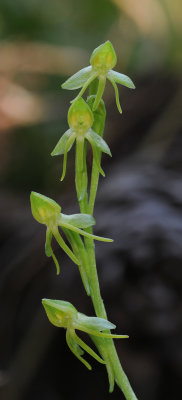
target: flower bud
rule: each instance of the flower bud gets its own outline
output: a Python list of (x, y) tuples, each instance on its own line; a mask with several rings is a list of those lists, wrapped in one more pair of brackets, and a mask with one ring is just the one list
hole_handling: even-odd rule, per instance
[(48, 226), (53, 226), (58, 225), (58, 220), (60, 216), (61, 208), (55, 201), (45, 196), (35, 192), (31, 192), (31, 197), (30, 195), (32, 213), (34, 217), (39, 223), (44, 224)]
[(112, 45), (110, 41), (106, 41), (106, 42), (95, 49), (92, 54), (90, 60), (90, 64), (92, 65), (93, 69), (99, 72), (99, 75), (104, 75), (111, 69), (116, 65), (117, 59), (116, 54)]
[(91, 127), (94, 121), (93, 114), (90, 108), (85, 101), (81, 98), (77, 100), (76, 100), (71, 106), (68, 112), (68, 121), (70, 128), (74, 128), (73, 129), (76, 133), (83, 134), (88, 131)]
[(44, 299), (43, 298), (42, 303), (45, 309), (47, 316), (51, 323), (57, 327), (62, 327), (67, 328), (68, 326), (73, 324), (73, 320), (77, 318), (77, 312), (76, 308), (70, 303), (65, 301), (56, 300)]

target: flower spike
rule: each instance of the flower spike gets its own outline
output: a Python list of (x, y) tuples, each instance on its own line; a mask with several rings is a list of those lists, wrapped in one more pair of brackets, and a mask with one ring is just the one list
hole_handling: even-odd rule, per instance
[(51, 323), (57, 327), (62, 327), (66, 329), (66, 339), (68, 346), (75, 356), (91, 371), (91, 366), (82, 356), (85, 350), (88, 353), (99, 362), (103, 364), (107, 363), (85, 343), (78, 337), (75, 331), (76, 329), (87, 333), (92, 337), (113, 338), (128, 338), (128, 335), (113, 335), (101, 331), (108, 329), (115, 329), (116, 326), (110, 322), (102, 318), (94, 317), (89, 317), (84, 314), (77, 312), (76, 308), (72, 304), (68, 302), (56, 300), (47, 299), (43, 299), (42, 303), (45, 309), (47, 316)]
[[(93, 131), (92, 127), (94, 120), (93, 114), (89, 106), (82, 98), (78, 98), (70, 107), (68, 113), (68, 121), (70, 129), (65, 132), (55, 147), (51, 154), (52, 156), (64, 154), (63, 169), (61, 180), (63, 180), (66, 172), (67, 156), (68, 151), (70, 150), (75, 140), (76, 140), (76, 145), (77, 159), (79, 163), (79, 169), (81, 172), (83, 168), (84, 150), (84, 145), (86, 138), (91, 145), (93, 153), (93, 155), (100, 173), (105, 176), (104, 172), (100, 165), (100, 158), (98, 155), (98, 150), (107, 154), (111, 156), (110, 150), (107, 144), (102, 137)], [(97, 101), (97, 98), (94, 100)]]
[(72, 260), (75, 264), (80, 265), (80, 262), (74, 253), (67, 245), (60, 234), (58, 228), (60, 227), (67, 231), (71, 231), (75, 232), (80, 235), (84, 236), (100, 241), (108, 242), (112, 242), (112, 239), (110, 239), (90, 234), (82, 229), (95, 225), (95, 219), (91, 215), (87, 214), (74, 214), (69, 216), (61, 213), (61, 207), (53, 200), (45, 196), (35, 192), (32, 192), (30, 197), (31, 201), (31, 205), (32, 213), (34, 217), (38, 222), (47, 226), (45, 248), (45, 252), (48, 257), (52, 257), (57, 269), (57, 275), (60, 271), (59, 264), (51, 246), (52, 237), (53, 235), (59, 245)]
[(102, 97), (104, 91), (106, 80), (107, 78), (114, 87), (116, 99), (116, 104), (119, 112), (122, 113), (121, 106), (120, 106), (118, 89), (116, 83), (118, 83), (131, 89), (136, 88), (132, 81), (128, 76), (119, 73), (113, 70), (117, 62), (117, 59), (115, 51), (110, 41), (107, 41), (101, 45), (94, 50), (91, 56), (90, 61), (91, 65), (87, 67), (82, 69), (68, 79), (62, 84), (62, 88), (65, 89), (72, 90), (82, 88), (76, 98), (72, 101), (73, 103), (81, 97), (87, 88), (96, 78), (99, 80), (98, 89), (93, 107), (93, 111), (96, 110)]

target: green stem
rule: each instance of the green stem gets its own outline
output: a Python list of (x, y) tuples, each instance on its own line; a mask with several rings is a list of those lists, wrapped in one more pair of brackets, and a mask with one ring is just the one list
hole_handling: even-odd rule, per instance
[[(109, 365), (111, 365), (115, 379), (118, 385), (123, 392), (127, 400), (137, 400), (136, 396), (132, 389), (128, 379), (120, 363), (115, 347), (114, 343), (112, 339), (108, 339), (104, 344), (104, 351), (102, 345), (100, 350), (100, 346), (99, 342), (94, 338), (95, 343), (98, 347), (101, 352), (101, 354), (104, 358), (104, 353), (106, 352), (109, 359)], [(98, 317), (107, 319), (107, 316), (103, 301), (101, 297), (100, 289), (97, 271), (96, 267), (95, 256), (94, 243), (92, 239), (85, 238), (85, 246), (88, 253), (88, 258), (90, 266), (90, 273), (89, 280), (91, 297), (94, 307), (96, 314)], [(110, 392), (112, 390), (111, 381), (110, 382)], [(87, 228), (91, 231), (92, 231), (92, 228)], [(104, 331), (109, 333), (109, 331)], [(108, 375), (109, 377), (109, 370)]]
[(79, 270), (83, 284), (84, 287), (88, 296), (90, 295), (90, 290), (88, 278), (89, 276), (89, 266), (87, 256), (83, 242), (79, 235), (69, 230), (62, 227), (62, 229), (70, 244), (73, 250), (73, 251), (80, 262), (80, 266), (78, 264)]
[[(110, 384), (110, 391), (112, 391), (114, 386), (114, 378), (127, 400), (137, 400), (126, 375), (121, 366), (115, 347), (113, 340), (111, 339), (92, 338), (92, 339), (98, 348), (101, 354), (107, 363), (106, 366)], [(76, 185), (77, 195), (80, 207), (80, 211), (83, 213), (88, 213), (93, 214), (93, 211), (98, 184), (99, 176), (99, 172), (97, 166), (93, 163), (91, 180), (90, 197), (89, 204), (86, 196), (84, 197), (84, 201), (80, 198), (80, 194), (83, 189), (83, 192), (87, 191), (87, 185), (84, 184), (87, 180), (84, 174), (87, 174), (86, 161), (86, 157), (84, 157), (82, 169), (79, 166), (79, 160), (76, 161)], [(89, 280), (90, 292), (95, 312), (98, 317), (107, 319), (107, 315), (101, 295), (96, 265), (95, 254), (94, 241), (85, 237), (85, 247), (87, 255), (87, 259), (89, 264)], [(92, 234), (92, 228), (86, 228), (87, 232)], [(80, 150), (79, 147), (77, 153), (77, 157), (78, 157)], [(110, 332), (108, 329), (106, 333)], [(99, 130), (97, 126), (97, 132)]]

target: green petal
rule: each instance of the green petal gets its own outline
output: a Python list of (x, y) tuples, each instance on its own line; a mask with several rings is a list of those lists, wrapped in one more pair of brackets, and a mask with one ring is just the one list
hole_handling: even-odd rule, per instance
[(80, 330), (89, 334), (90, 335), (96, 336), (104, 338), (113, 339), (127, 338), (130, 336), (126, 335), (121, 335), (113, 334), (97, 331), (93, 329), (88, 328), (84, 326), (78, 326), (80, 325), (76, 326), (76, 329)]
[[(66, 131), (62, 136), (55, 147), (51, 153), (51, 156), (55, 156), (64, 154), (66, 146), (68, 142), (68, 141), (74, 133), (72, 130), (73, 129), (70, 129)], [(70, 148), (69, 146), (68, 151), (71, 149), (73, 143), (71, 143)]]
[(85, 360), (81, 356), (77, 346), (73, 345), (73, 339), (69, 332), (69, 331), (67, 328), (66, 335), (66, 341), (68, 345), (68, 346), (75, 356), (90, 370), (92, 369), (91, 365)]
[(63, 164), (63, 170), (61, 178), (61, 180), (62, 182), (64, 178), (66, 173), (67, 159), (67, 154), (70, 149), (72, 146), (75, 140), (76, 136), (74, 133), (68, 140), (66, 146), (65, 145), (65, 150)]
[(79, 345), (73, 338), (74, 337), (70, 335), (69, 337), (70, 341), (71, 344), (74, 349), (77, 353), (78, 354), (81, 356), (84, 354), (84, 351)]
[(94, 235), (91, 234), (70, 224), (65, 223), (61, 223), (61, 227), (62, 226), (75, 232), (91, 239), (105, 242), (113, 242), (113, 240), (108, 238), (98, 236)]
[(110, 78), (115, 82), (127, 87), (131, 89), (135, 89), (135, 86), (131, 79), (126, 75), (119, 73), (113, 70), (110, 70), (107, 75), (108, 79)]
[(103, 177), (105, 177), (105, 174), (102, 168), (100, 162), (101, 164), (100, 150), (98, 150), (98, 149), (90, 138), (88, 138), (89, 143), (90, 142), (92, 149), (93, 153), (93, 157), (96, 163), (98, 170)]
[(111, 156), (111, 152), (108, 145), (107, 144), (104, 139), (91, 129), (87, 132), (86, 137), (86, 138), (92, 142), (99, 150)]
[(52, 232), (54, 233), (53, 234), (55, 238), (60, 246), (71, 259), (76, 265), (79, 265), (80, 263), (77, 258), (71, 250), (66, 244), (59, 233), (59, 232), (60, 231), (56, 230)]
[(82, 69), (69, 78), (61, 85), (63, 89), (72, 90), (74, 90), (82, 87), (89, 78), (91, 75), (92, 71), (92, 67), (90, 66), (89, 66)]
[(51, 257), (52, 254), (51, 249), (51, 248), (52, 232), (48, 229), (47, 228), (46, 234), (46, 238), (45, 249), (45, 253), (47, 257)]
[(76, 98), (71, 101), (71, 103), (73, 103), (79, 99), (80, 99), (80, 98), (84, 93), (87, 88), (91, 83), (98, 75), (98, 73), (96, 72), (91, 71), (91, 73), (89, 77), (84, 84), (82, 88)]
[(92, 215), (86, 214), (77, 214), (67, 215), (62, 213), (60, 216), (59, 221), (59, 222), (61, 226), (61, 222), (70, 224), (75, 226), (79, 228), (86, 228), (95, 225), (95, 220)]
[(100, 331), (108, 329), (115, 329), (116, 327), (117, 326), (107, 320), (102, 318), (96, 317), (88, 317), (81, 313), (78, 313), (78, 319), (79, 323), (83, 324), (85, 327), (93, 329), (97, 331)]
[(52, 237), (52, 232), (48, 229), (47, 228), (46, 235), (45, 252), (47, 257), (52, 257), (56, 267), (57, 272), (57, 276), (60, 272), (60, 267), (57, 259), (52, 249), (51, 243)]
[(122, 113), (122, 111), (119, 98), (119, 93), (118, 88), (115, 82), (115, 81), (110, 78), (108, 78), (113, 86), (115, 91), (116, 103), (117, 107), (119, 112)]
[(73, 337), (78, 345), (81, 347), (89, 354), (99, 362), (103, 364), (105, 364), (105, 362), (102, 358), (98, 356), (98, 354), (94, 351), (77, 336), (75, 332), (74, 331)]

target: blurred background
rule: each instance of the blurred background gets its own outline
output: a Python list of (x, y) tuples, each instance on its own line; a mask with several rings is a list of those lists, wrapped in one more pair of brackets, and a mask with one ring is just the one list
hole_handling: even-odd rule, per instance
[(117, 332), (130, 335), (129, 341), (117, 341), (116, 345), (122, 363), (140, 400), (176, 399), (180, 396), (182, 373), (182, 340), (181, 336), (182, 318), (182, 136), (181, 110), (182, 106), (182, 0), (95, 0), (89, 1), (75, 0), (0, 0), (0, 180), (1, 184), (0, 203), (0, 316), (0, 400), (46, 400), (106, 398), (119, 399), (123, 398), (118, 388), (109, 396), (105, 367), (91, 360), (94, 370), (90, 373), (72, 354), (65, 343), (65, 331), (50, 326), (40, 302), (43, 297), (69, 300), (82, 312), (94, 315), (90, 300), (85, 296), (77, 269), (55, 244), (55, 251), (61, 263), (61, 274), (57, 278), (54, 263), (44, 255), (45, 228), (34, 221), (31, 215), (29, 197), (31, 189), (56, 199), (62, 206), (64, 214), (78, 211), (74, 189), (74, 151), (69, 153), (67, 174), (63, 184), (59, 180), (62, 168), (62, 157), (51, 158), (50, 153), (62, 134), (67, 128), (67, 111), (70, 101), (77, 93), (61, 90), (61, 83), (70, 75), (89, 64), (89, 57), (94, 48), (109, 39), (113, 44), (119, 59), (116, 70), (129, 75), (136, 84), (135, 92), (119, 86), (122, 115), (117, 112), (113, 89), (108, 82), (104, 98), (107, 109), (107, 124), (104, 136), (111, 149), (114, 158), (103, 157), (102, 162), (106, 175), (106, 179), (101, 178), (95, 211), (97, 223), (94, 233), (114, 238), (114, 244), (96, 244), (98, 267), (101, 288), (109, 319), (117, 325)]

